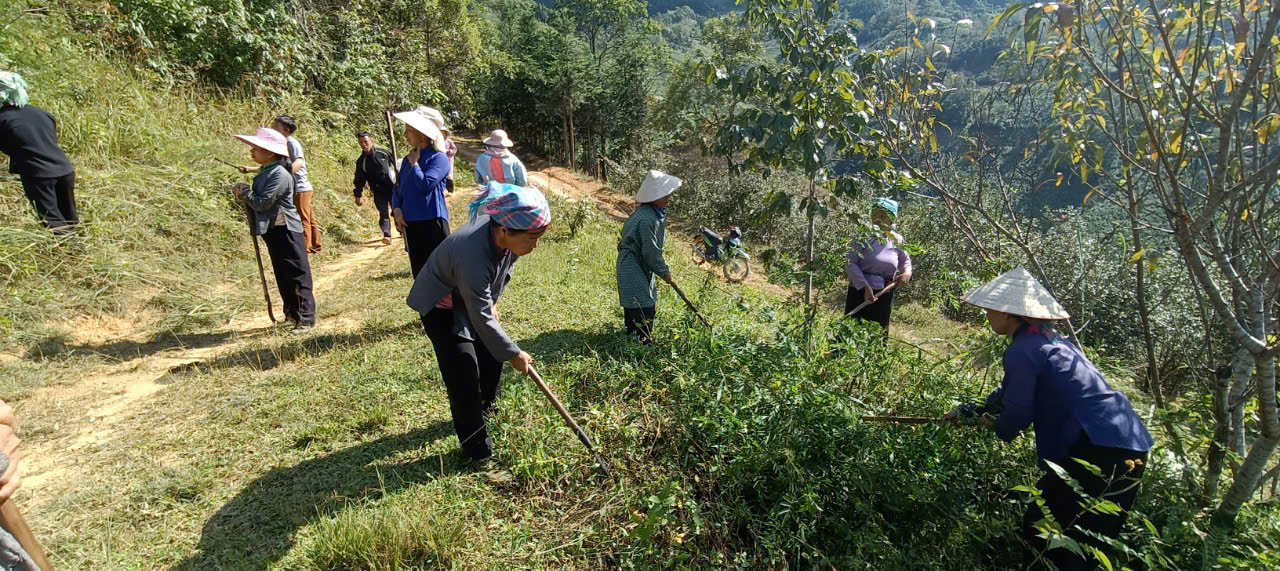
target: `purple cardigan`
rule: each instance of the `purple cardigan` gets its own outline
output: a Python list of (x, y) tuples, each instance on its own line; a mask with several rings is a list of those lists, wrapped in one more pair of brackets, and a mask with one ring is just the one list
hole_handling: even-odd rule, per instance
[(885, 287), (886, 283), (891, 282), (898, 274), (911, 272), (912, 266), (909, 255), (903, 249), (895, 248), (893, 239), (888, 239), (886, 244), (879, 238), (870, 238), (864, 243), (858, 237), (850, 241), (847, 257), (846, 270), (850, 287), (856, 290), (862, 290), (869, 286), (877, 292)]

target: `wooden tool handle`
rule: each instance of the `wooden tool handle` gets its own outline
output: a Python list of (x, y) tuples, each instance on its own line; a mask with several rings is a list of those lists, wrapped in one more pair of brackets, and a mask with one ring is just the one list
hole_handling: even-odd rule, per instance
[(54, 567), (48, 559), (41, 545), (35, 537), (13, 500), (9, 499), (0, 504), (0, 525), (15, 537), (22, 547), (36, 564), (44, 571), (53, 571)]

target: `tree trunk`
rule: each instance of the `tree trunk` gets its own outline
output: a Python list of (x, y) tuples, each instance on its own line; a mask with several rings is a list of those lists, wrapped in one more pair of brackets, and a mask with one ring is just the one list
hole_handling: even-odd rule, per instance
[[(816, 211), (815, 205), (816, 197), (816, 185), (814, 179), (810, 178), (809, 193), (809, 200), (806, 207), (807, 224), (806, 245), (806, 265), (810, 271), (815, 257), (815, 239)], [(812, 291), (813, 285), (812, 272), (807, 272), (805, 278), (804, 302), (807, 308), (811, 306), (813, 301)]]

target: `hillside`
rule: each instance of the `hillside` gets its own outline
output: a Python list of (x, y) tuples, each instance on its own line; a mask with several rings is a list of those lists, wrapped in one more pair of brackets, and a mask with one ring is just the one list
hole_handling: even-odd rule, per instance
[[(747, 23), (727, 4), (502, 0), (443, 2), (292, 0), (70, 0), (50, 5), (21, 0), (0, 5), (0, 69), (18, 69), (32, 84), (32, 101), (57, 116), (62, 143), (77, 165), (83, 231), (54, 237), (35, 222), (17, 181), (0, 177), (0, 389), (22, 418), (23, 486), (15, 498), (60, 569), (962, 569), (1007, 568), (1026, 551), (1017, 529), (1039, 476), (1031, 433), (1008, 443), (977, 427), (877, 422), (862, 415), (938, 416), (958, 403), (979, 399), (1002, 381), (1005, 344), (958, 293), (1008, 268), (1034, 264), (1074, 316), (1090, 360), (1127, 396), (1156, 439), (1137, 504), (1117, 542), (1116, 568), (1280, 568), (1280, 469), (1268, 455), (1226, 534), (1216, 511), (1242, 472), (1241, 459), (1270, 445), (1265, 369), (1237, 370), (1234, 386), (1214, 376), (1233, 348), (1159, 224), (1130, 226), (1118, 193), (1085, 206), (1072, 175), (1052, 176), (1050, 150), (1028, 152), (1054, 99), (1044, 91), (1010, 89), (1009, 74), (1049, 73), (1017, 57), (997, 59), (1006, 39), (984, 37), (984, 18), (1003, 8), (975, 0), (896, 4), (873, 0), (843, 3), (837, 16), (861, 19), (856, 42), (883, 49), (921, 30), (930, 46), (886, 57), (941, 83), (918, 107), (956, 126), (936, 148), (883, 159), (937, 161), (955, 191), (979, 204), (966, 210), (905, 175), (880, 185), (861, 177), (848, 194), (817, 192), (793, 156), (740, 164), (711, 145), (739, 110), (793, 107), (798, 99), (726, 81), (787, 68), (777, 55), (790, 30)], [(402, 244), (380, 245), (373, 208), (352, 205), (349, 176), (359, 128), (385, 143), (383, 110), (439, 105), (457, 131), (460, 190), (449, 199), (455, 229), (473, 192), (468, 165), (488, 129), (504, 127), (551, 202), (555, 224), (533, 255), (521, 260), (499, 307), (502, 322), (600, 448), (605, 467), (587, 453), (532, 382), (508, 369), (492, 421), (497, 466), (515, 476), (508, 484), (492, 484), (462, 459), (432, 347), (404, 300), (412, 282)], [(292, 335), (267, 319), (243, 216), (226, 191), (246, 178), (213, 159), (247, 163), (246, 149), (229, 135), (254, 130), (282, 111), (299, 117), (326, 247), (313, 261), (320, 325), (308, 334)], [(644, 346), (625, 338), (615, 284), (616, 243), (638, 181), (653, 167), (685, 179), (672, 205), (666, 251), (676, 279), (714, 326), (705, 327), (662, 285), (655, 344)], [(912, 284), (898, 293), (889, 342), (865, 324), (841, 320), (846, 243), (862, 229), (870, 197), (900, 197), (899, 225), (916, 265)], [(754, 274), (744, 284), (729, 283), (688, 255), (698, 227), (744, 226)], [(1223, 222), (1248, 221), (1254, 236), (1280, 234), (1279, 218), (1244, 211), (1214, 214)], [(950, 155), (969, 134), (996, 141), (985, 157)], [(817, 285), (812, 315), (798, 301), (806, 276)], [(1224, 263), (1276, 263), (1259, 247)], [(829, 78), (826, 68), (792, 78), (801, 83)], [(850, 140), (868, 134), (840, 122)]]

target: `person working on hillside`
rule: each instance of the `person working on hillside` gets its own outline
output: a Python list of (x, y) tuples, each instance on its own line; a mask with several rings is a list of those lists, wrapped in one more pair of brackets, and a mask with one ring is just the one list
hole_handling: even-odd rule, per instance
[(293, 333), (301, 333), (313, 327), (316, 321), (315, 304), (312, 288), (313, 282), (304, 240), (303, 226), (293, 201), (295, 178), (289, 170), (289, 150), (286, 137), (275, 129), (259, 128), (254, 135), (234, 135), (237, 139), (251, 146), (251, 160), (261, 165), (251, 185), (237, 184), (233, 190), (236, 199), (252, 210), (251, 231), (256, 236), (262, 236), (268, 250), (287, 321), (294, 324)]
[(452, 416), (462, 452), (473, 461), (484, 462), (493, 456), (492, 443), (485, 426), (484, 416), (490, 412), (499, 394), (502, 363), (507, 360), (519, 372), (529, 374), (533, 359), (509, 337), (499, 322), (495, 306), (511, 279), (513, 267), (520, 257), (531, 254), (551, 223), (551, 212), (544, 195), (535, 189), (505, 185), (490, 185), (469, 206), (476, 217), (445, 240), (431, 255), (425, 267), (417, 275), (406, 302), (420, 314), (431, 340), (448, 396)]
[(896, 284), (895, 288), (907, 285), (912, 277), (912, 266), (910, 257), (905, 250), (894, 246), (904, 240), (895, 230), (894, 222), (899, 210), (898, 202), (887, 198), (878, 198), (873, 202), (871, 219), (873, 227), (871, 231), (850, 241), (848, 247), (846, 270), (849, 283), (844, 312), (848, 314), (865, 301), (872, 302), (855, 313), (851, 317), (879, 323), (884, 331), (884, 339), (887, 339), (894, 289), (878, 295), (888, 284)]
[(491, 132), (490, 136), (483, 141), (486, 151), (477, 158), (474, 170), (475, 181), (477, 185), (483, 185), (494, 182), (527, 186), (527, 175), (525, 167), (521, 161), (509, 150), (514, 144), (508, 137), (504, 130), (498, 129)]
[[(1117, 538), (1135, 500), (1153, 439), (1124, 394), (1111, 388), (1085, 354), (1057, 331), (1052, 322), (1070, 316), (1027, 270), (1018, 267), (967, 293), (962, 300), (985, 309), (989, 323), (996, 333), (1013, 339), (1003, 356), (1004, 380), (981, 406), (965, 405), (945, 414), (946, 420), (971, 419), (992, 428), (1003, 441), (1012, 441), (1021, 431), (1034, 426), (1038, 464), (1045, 472), (1036, 484), (1050, 516), (1075, 540), (1107, 552), (1106, 544), (1081, 531)], [(1032, 547), (1029, 558), (1046, 557), (1059, 569), (1089, 569), (1095, 565), (1064, 547), (1045, 552), (1046, 544), (1035, 525), (1047, 515), (1036, 502), (1029, 503), (1023, 519), (1022, 534)], [(1057, 464), (1080, 485), (1090, 502), (1103, 498), (1119, 506), (1119, 512), (1087, 511), (1080, 506), (1084, 499), (1047, 464)], [(1084, 460), (1102, 470), (1098, 476), (1072, 459)]]
[(397, 119), (405, 123), (405, 136), (412, 149), (401, 164), (398, 179), (392, 199), (393, 214), (396, 225), (405, 239), (413, 276), (417, 276), (435, 249), (450, 233), (448, 208), (444, 193), (449, 167), (444, 140), (428, 108), (421, 106), (413, 110), (393, 114)]
[(273, 129), (287, 136), (290, 165), (290, 170), (295, 180), (295, 204), (303, 230), (304, 242), (308, 254), (318, 254), (322, 249), (319, 226), (316, 220), (313, 205), (313, 188), (307, 174), (307, 167), (303, 147), (294, 135), (297, 129), (297, 122), (291, 115), (281, 114), (274, 119)]
[(372, 190), (374, 204), (379, 214), (379, 226), (382, 233), (382, 244), (391, 244), (391, 212), (390, 207), (396, 179), (395, 160), (390, 151), (376, 147), (369, 132), (361, 130), (356, 136), (362, 152), (355, 162), (354, 192), (356, 206), (363, 206), (363, 192), (366, 185)]
[(434, 122), (444, 138), (444, 151), (448, 160), (449, 168), (449, 172), (446, 182), (445, 188), (446, 193), (451, 193), (455, 190), (454, 169), (454, 159), (458, 151), (458, 147), (452, 139), (451, 132), (445, 124), (443, 115), (439, 110), (428, 107), (423, 107), (427, 115)]
[(11, 72), (0, 72), (0, 148), (10, 159), (9, 172), (19, 175), (24, 192), (45, 225), (56, 234), (63, 234), (71, 231), (80, 224), (74, 198), (75, 172), (72, 163), (58, 143), (56, 122), (49, 112), (28, 103), (27, 84), (19, 74)]
[(624, 224), (617, 250), (616, 277), (620, 303), (623, 309), (626, 332), (646, 344), (651, 342), (652, 324), (656, 314), (657, 293), (655, 276), (674, 286), (674, 282), (663, 255), (666, 222), (665, 211), (673, 193), (682, 183), (681, 179), (651, 169), (633, 199), (640, 205)]

